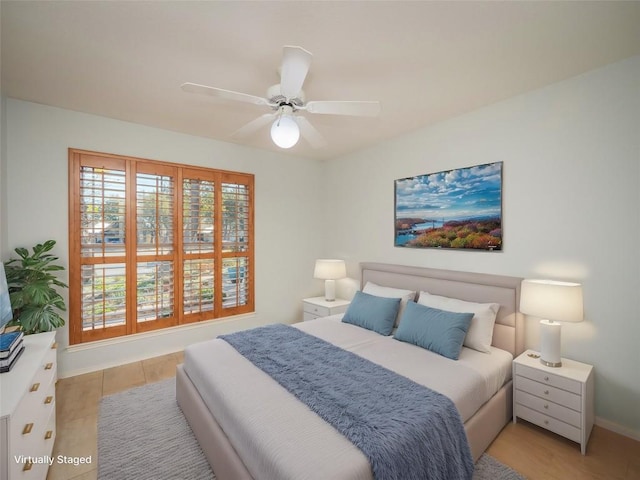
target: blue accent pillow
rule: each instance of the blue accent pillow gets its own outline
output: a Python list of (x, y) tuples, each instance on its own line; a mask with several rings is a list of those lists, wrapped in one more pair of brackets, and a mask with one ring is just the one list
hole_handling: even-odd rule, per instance
[(474, 314), (470, 313), (456, 313), (425, 306), (412, 302), (408, 302), (394, 337), (398, 340), (419, 346), (454, 360), (458, 359), (467, 332)]
[(400, 306), (400, 298), (388, 298), (376, 296), (357, 291), (348, 308), (342, 320), (342, 322), (359, 326), (376, 332), (386, 336), (390, 335), (394, 326), (396, 316)]

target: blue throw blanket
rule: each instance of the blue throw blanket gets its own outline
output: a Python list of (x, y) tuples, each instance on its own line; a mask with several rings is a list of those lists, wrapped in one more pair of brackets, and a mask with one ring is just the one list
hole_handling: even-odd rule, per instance
[(455, 405), (449, 398), (354, 354), (290, 326), (275, 324), (246, 331), (220, 336), (259, 368), (264, 371), (359, 448), (369, 460), (375, 480), (436, 480), (463, 480), (472, 478), (474, 467), (464, 428)]

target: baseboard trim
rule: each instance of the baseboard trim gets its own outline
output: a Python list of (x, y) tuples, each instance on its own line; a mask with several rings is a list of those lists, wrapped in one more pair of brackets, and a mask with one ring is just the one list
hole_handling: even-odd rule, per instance
[(637, 431), (630, 428), (602, 418), (595, 416), (595, 424), (601, 427), (619, 434), (630, 438), (637, 441), (640, 441), (640, 431)]
[(188, 345), (222, 334), (259, 326), (258, 318), (254, 313), (250, 313), (214, 320), (201, 322), (116, 338), (59, 348), (57, 378), (64, 378), (81, 375), (126, 364), (140, 361), (181, 351)]

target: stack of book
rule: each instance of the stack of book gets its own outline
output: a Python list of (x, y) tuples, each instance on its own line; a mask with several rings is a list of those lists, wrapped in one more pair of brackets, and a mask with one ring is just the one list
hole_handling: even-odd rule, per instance
[(24, 350), (23, 339), (23, 331), (15, 331), (13, 332), (0, 334), (0, 373), (4, 373), (11, 370)]

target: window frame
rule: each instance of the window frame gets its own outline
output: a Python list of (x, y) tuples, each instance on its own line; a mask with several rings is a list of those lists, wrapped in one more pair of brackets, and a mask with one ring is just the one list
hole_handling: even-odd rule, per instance
[[(140, 158), (69, 148), (69, 337), (71, 345), (112, 338), (198, 322), (223, 319), (235, 315), (255, 312), (254, 209), (254, 175), (250, 174)], [(103, 241), (102, 256), (83, 256), (82, 250), (81, 171), (84, 166), (100, 169), (119, 169), (125, 171), (125, 186), (124, 255), (112, 256), (105, 255), (106, 246)], [(173, 178), (173, 220), (172, 248), (170, 253), (138, 253), (137, 218), (136, 214), (139, 201), (137, 193), (137, 174), (165, 175)], [(82, 306), (82, 268), (86, 265), (103, 265), (125, 263), (126, 306), (125, 324), (84, 330)], [(213, 251), (205, 253), (189, 253), (184, 250), (183, 239), (184, 232), (183, 187), (185, 179), (204, 180), (213, 182)], [(173, 315), (146, 321), (137, 321), (137, 264), (147, 261), (170, 261), (173, 265)], [(213, 259), (213, 309), (187, 314), (183, 303), (185, 262), (191, 259)], [(243, 212), (242, 220), (246, 222), (247, 239), (242, 241), (244, 250), (223, 251), (223, 184), (233, 184), (246, 191), (243, 205), (247, 206), (248, 212)], [(223, 308), (223, 274), (224, 259), (241, 258), (248, 264), (243, 269), (243, 303), (230, 307)]]

